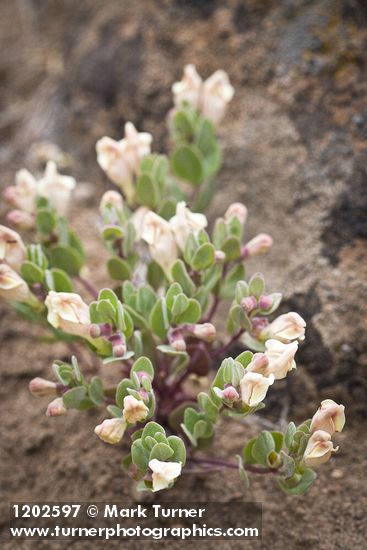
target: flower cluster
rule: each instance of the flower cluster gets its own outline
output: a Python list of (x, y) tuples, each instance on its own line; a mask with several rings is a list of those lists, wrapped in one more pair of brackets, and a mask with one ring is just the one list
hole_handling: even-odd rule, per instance
[(35, 226), (35, 217), (37, 205), (37, 197), (43, 197), (47, 199), (51, 205), (62, 215), (66, 213), (70, 202), (72, 192), (76, 184), (75, 179), (71, 177), (59, 174), (57, 167), (54, 161), (48, 161), (43, 176), (38, 180), (28, 171), (24, 169), (17, 172), (15, 179), (15, 185), (6, 187), (4, 194), (4, 199), (15, 209), (8, 213), (8, 221), (13, 225), (21, 229), (29, 229)]
[[(264, 408), (267, 394), (278, 381), (293, 375), (298, 347), (305, 338), (306, 322), (294, 311), (275, 315), (283, 295), (267, 291), (263, 275), (258, 272), (247, 278), (245, 268), (252, 258), (270, 251), (274, 240), (267, 234), (250, 235), (247, 226), (248, 210), (242, 203), (227, 204), (222, 215), (210, 225), (204, 213), (215, 192), (214, 182), (222, 160), (216, 129), (234, 93), (225, 71), (217, 71), (204, 82), (191, 64), (186, 66), (182, 80), (172, 85), (174, 106), (167, 118), (171, 144), (169, 155), (152, 153), (152, 135), (137, 131), (132, 122), (126, 122), (124, 139), (101, 138), (96, 145), (98, 165), (118, 189), (104, 192), (99, 204), (101, 238), (108, 252), (106, 288), (99, 290), (85, 277), (87, 256), (79, 237), (64, 218), (75, 182), (72, 177), (60, 175), (54, 162), (48, 161), (44, 175), (38, 181), (25, 169), (16, 174), (16, 184), (5, 189), (5, 198), (15, 209), (8, 214), (9, 223), (28, 231), (28, 246), (15, 230), (0, 225), (0, 296), (12, 304), (19, 314), (50, 329), (54, 339), (64, 341), (73, 352), (70, 362), (53, 361), (54, 381), (37, 377), (29, 383), (33, 396), (51, 398), (45, 413), (51, 418), (66, 414), (70, 408), (82, 411), (95, 407), (106, 411), (108, 417), (94, 427), (95, 436), (107, 444), (130, 444), (129, 452), (123, 459), (124, 468), (141, 490), (157, 491), (171, 487), (181, 473), (195, 465), (205, 470), (212, 462), (195, 454), (213, 444), (217, 423), (228, 416), (241, 419)], [(248, 484), (248, 473), (276, 473), (280, 489), (290, 494), (302, 494), (316, 478), (313, 468), (327, 461), (336, 450), (331, 438), (344, 427), (344, 407), (326, 398), (313, 418), (297, 426), (291, 421), (285, 433), (265, 430), (248, 442), (237, 457), (240, 476)], [(114, 368), (121, 378), (114, 388), (104, 385), (103, 372), (108, 368)], [(83, 373), (84, 345), (94, 366), (91, 379)], [(218, 306), (223, 313), (227, 307), (225, 330), (217, 330)], [(243, 348), (242, 353), (232, 358), (234, 344)], [(81, 284), (91, 299), (78, 294)], [(208, 391), (194, 392), (197, 386)]]

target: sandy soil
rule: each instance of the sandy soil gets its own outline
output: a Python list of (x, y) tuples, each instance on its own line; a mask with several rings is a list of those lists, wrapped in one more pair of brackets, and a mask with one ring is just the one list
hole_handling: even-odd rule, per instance
[[(366, 419), (367, 313), (367, 221), (367, 82), (366, 78), (367, 14), (365, 3), (360, 0), (275, 2), (268, 0), (195, 1), (145, 0), (133, 3), (109, 0), (101, 3), (90, 0), (80, 2), (23, 0), (16, 2), (0, 2), (0, 74), (4, 83), (0, 91), (1, 187), (12, 182), (15, 170), (23, 166), (36, 170), (39, 163), (33, 144), (46, 140), (58, 144), (73, 160), (69, 170), (81, 181), (72, 215), (73, 224), (88, 240), (90, 276), (99, 286), (108, 282), (102, 268), (95, 207), (108, 184), (94, 160), (94, 142), (103, 134), (119, 137), (124, 121), (131, 120), (141, 129), (152, 132), (156, 150), (167, 148), (164, 117), (171, 104), (169, 88), (186, 62), (194, 62), (205, 77), (220, 66), (228, 70), (237, 92), (220, 134), (225, 155), (218, 194), (210, 210), (211, 220), (235, 200), (243, 200), (249, 207), (248, 237), (259, 231), (271, 232), (276, 242), (272, 255), (248, 266), (250, 273), (261, 268), (269, 282), (269, 290), (282, 290), (285, 295), (284, 309), (296, 309), (308, 322), (307, 338), (299, 353), (298, 368), (285, 387), (279, 384), (256, 425), (222, 424), (219, 429), (218, 457), (232, 456), (252, 433), (268, 422), (278, 425), (286, 412), (301, 419), (312, 414), (321, 398), (330, 397), (347, 404), (347, 427), (337, 440), (341, 447), (328, 466), (320, 469), (319, 478), (305, 497), (287, 497), (268, 481), (254, 478), (251, 489), (244, 494), (236, 472), (215, 472), (206, 477), (188, 474), (180, 479), (172, 492), (154, 497), (158, 500), (263, 501), (264, 511), (264, 548), (290, 548), (345, 549), (362, 547), (367, 535), (365, 516), (367, 500), (365, 423)], [(138, 498), (119, 466), (124, 447), (112, 448), (97, 441), (91, 432), (102, 416), (96, 411), (49, 420), (44, 415), (46, 403), (31, 398), (26, 387), (33, 376), (49, 376), (51, 360), (69, 356), (64, 344), (41, 346), (39, 329), (25, 324), (4, 303), (0, 303), (1, 378), (0, 391), (1, 420), (1, 501), (0, 528), (6, 529), (8, 501), (25, 500), (133, 500)], [(90, 548), (89, 542), (75, 542), (73, 548)], [(36, 542), (38, 548), (60, 547), (46, 542)], [(26, 541), (16, 547), (29, 548), (35, 546)], [(227, 543), (222, 548), (239, 548), (244, 546)], [(16, 546), (5, 540), (4, 549)], [(7, 211), (1, 201), (0, 215)], [(210, 542), (199, 546), (210, 549)]]

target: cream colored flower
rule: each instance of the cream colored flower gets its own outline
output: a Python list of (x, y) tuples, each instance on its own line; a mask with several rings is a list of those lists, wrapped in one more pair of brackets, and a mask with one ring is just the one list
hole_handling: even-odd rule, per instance
[(136, 241), (140, 240), (142, 237), (143, 227), (144, 221), (146, 214), (151, 211), (146, 207), (142, 206), (138, 208), (134, 211), (134, 212), (130, 219), (135, 229), (136, 237)]
[(306, 323), (302, 317), (298, 313), (294, 312), (289, 312), (278, 317), (270, 324), (268, 328), (268, 332), (271, 338), (279, 339), (279, 340), (287, 342), (297, 339), (304, 340), (305, 336), (305, 331)]
[(123, 140), (116, 141), (104, 135), (96, 144), (97, 157), (97, 161), (100, 166), (106, 173), (109, 179), (121, 187), (126, 195), (131, 196), (133, 192), (132, 181), (133, 176), (130, 167), (127, 162), (125, 153), (126, 151), (126, 146)]
[(215, 124), (219, 123), (225, 113), (228, 104), (234, 96), (234, 89), (230, 84), (228, 76), (226, 72), (222, 70), (218, 70), (214, 73), (204, 82), (198, 74), (194, 65), (185, 66), (182, 80), (173, 84), (172, 89), (174, 99), (174, 103), (177, 108), (181, 107), (183, 102), (189, 102), (194, 109), (210, 120)]
[(227, 73), (222, 70), (217, 70), (204, 82), (203, 87), (201, 105), (201, 111), (203, 116), (211, 120), (214, 124), (218, 124), (222, 119), (226, 111), (227, 105), (232, 99), (234, 94), (234, 89), (230, 83)]
[(345, 423), (345, 407), (336, 403), (332, 399), (327, 399), (322, 401), (319, 408), (313, 417), (311, 422), (310, 431), (313, 432), (320, 430), (327, 432), (332, 436), (336, 432), (341, 432)]
[(6, 264), (0, 264), (0, 296), (7, 300), (16, 301), (24, 303), (28, 303), (35, 306), (38, 302), (34, 295), (31, 292), (27, 284), (11, 267)]
[(58, 397), (51, 402), (49, 404), (46, 411), (46, 416), (52, 417), (56, 416), (60, 416), (66, 413), (67, 410), (64, 404), (63, 399), (62, 397)]
[(270, 339), (265, 342), (266, 351), (265, 354), (269, 362), (266, 371), (266, 375), (274, 374), (275, 379), (280, 379), (285, 378), (288, 372), (296, 367), (294, 357), (298, 348), (298, 342), (294, 342), (286, 344), (274, 339)]
[(273, 240), (271, 236), (265, 233), (261, 233), (248, 242), (244, 247), (243, 252), (243, 257), (247, 257), (260, 255), (268, 252), (270, 248), (271, 248), (273, 244)]
[(162, 268), (167, 274), (169, 276), (171, 267), (173, 263), (177, 258), (178, 254), (175, 237), (172, 232), (170, 224), (165, 220), (150, 210), (144, 217), (142, 232), (142, 239), (148, 243), (151, 256)]
[(186, 203), (184, 201), (177, 203), (176, 210), (176, 215), (171, 218), (169, 222), (176, 239), (177, 244), (182, 251), (184, 251), (188, 237), (192, 232), (196, 233), (205, 228), (208, 223), (205, 215), (191, 212), (189, 208), (186, 207)]
[(72, 192), (76, 184), (75, 180), (73, 177), (62, 175), (58, 172), (56, 164), (54, 161), (48, 161), (43, 177), (38, 181), (37, 188), (37, 193), (41, 196), (47, 198), (51, 206), (57, 210), (61, 214), (65, 214), (68, 208)]
[(101, 167), (112, 181), (121, 187), (129, 203), (133, 202), (135, 191), (133, 183), (133, 179), (139, 173), (141, 159), (150, 153), (152, 138), (151, 134), (143, 132), (139, 133), (131, 122), (127, 122), (125, 126), (125, 138), (119, 141), (117, 141), (105, 136), (96, 143), (97, 161)]
[(38, 377), (36, 377), (30, 381), (29, 385), (29, 389), (32, 395), (36, 397), (41, 397), (48, 396), (57, 395), (57, 386), (54, 382)]
[(189, 102), (195, 110), (199, 109), (200, 96), (202, 88), (202, 80), (196, 70), (195, 66), (191, 64), (184, 66), (184, 72), (182, 80), (173, 84), (172, 86), (172, 90), (174, 98), (174, 103), (176, 107), (180, 107), (183, 102)]
[(145, 132), (138, 132), (135, 127), (130, 121), (125, 124), (125, 133), (126, 155), (127, 161), (130, 166), (131, 171), (135, 174), (139, 173), (141, 159), (151, 153), (152, 134)]
[(153, 492), (155, 492), (170, 487), (177, 477), (181, 474), (182, 466), (182, 462), (163, 462), (157, 459), (153, 459), (149, 461), (149, 467), (153, 472), (152, 476), (153, 484)]
[(75, 293), (58, 292), (50, 291), (44, 303), (48, 309), (48, 313), (47, 320), (52, 326), (65, 332), (74, 335), (88, 338), (89, 334), (90, 321), (89, 308), (79, 295)]
[(240, 221), (241, 225), (245, 224), (247, 220), (248, 212), (247, 208), (244, 204), (237, 202), (236, 203), (232, 203), (228, 208), (224, 216), (225, 220), (232, 220), (230, 219), (236, 218)]
[(5, 200), (18, 209), (31, 213), (35, 213), (35, 203), (37, 192), (37, 184), (36, 180), (30, 172), (24, 169), (17, 171), (15, 178), (15, 185), (7, 187), (5, 190), (4, 195)]
[(243, 403), (247, 405), (252, 407), (257, 405), (263, 401), (267, 393), (269, 386), (274, 383), (274, 375), (270, 373), (269, 377), (266, 377), (261, 374), (254, 372), (246, 372), (241, 381), (240, 380), (241, 398)]
[(331, 435), (327, 432), (320, 430), (316, 430), (311, 436), (307, 444), (304, 454), (303, 458), (306, 466), (313, 468), (326, 462), (330, 459), (332, 452), (336, 452), (338, 449), (338, 447), (334, 448), (331, 439)]
[(123, 408), (123, 416), (128, 423), (131, 424), (145, 420), (148, 414), (149, 410), (145, 403), (141, 400), (136, 399), (134, 396), (129, 395), (125, 397), (123, 403), (124, 403)]
[(19, 234), (6, 226), (0, 225), (0, 260), (5, 262), (16, 271), (19, 271), (21, 265), (26, 258), (26, 248)]
[(125, 432), (127, 426), (124, 418), (114, 418), (112, 419), (107, 419), (102, 422), (102, 424), (96, 426), (94, 431), (97, 436), (102, 440), (107, 443), (112, 444), (116, 444), (120, 442)]

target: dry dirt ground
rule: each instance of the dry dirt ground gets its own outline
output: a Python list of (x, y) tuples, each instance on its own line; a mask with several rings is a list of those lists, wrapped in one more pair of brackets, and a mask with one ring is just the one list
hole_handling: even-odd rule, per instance
[[(274, 235), (274, 252), (249, 267), (250, 272), (262, 269), (271, 289), (285, 292), (285, 309), (296, 309), (308, 322), (307, 340), (299, 352), (298, 369), (283, 388), (280, 383), (270, 397), (269, 408), (261, 414), (262, 422), (276, 423), (286, 412), (301, 419), (311, 415), (321, 398), (330, 397), (347, 404), (347, 427), (338, 439), (341, 449), (319, 473), (319, 478), (305, 497), (282, 496), (270, 480), (254, 479), (251, 489), (244, 495), (236, 472), (216, 472), (205, 478), (194, 475), (183, 476), (170, 493), (156, 496), (157, 501), (211, 501), (256, 500), (264, 502), (264, 548), (294, 548), (341, 549), (362, 548), (366, 539), (366, 478), (367, 258), (367, 9), (364, 0), (274, 1), (268, 0), (159, 0), (124, 1), (0, 0), (0, 88), (1, 187), (11, 183), (18, 167), (39, 168), (36, 144), (45, 140), (56, 144), (70, 156), (69, 170), (80, 182), (71, 222), (88, 238), (90, 276), (99, 286), (108, 282), (101, 267), (102, 250), (98, 242), (96, 204), (108, 185), (95, 161), (94, 144), (102, 134), (119, 137), (126, 119), (154, 135), (155, 150), (166, 150), (167, 140), (164, 117), (171, 105), (170, 84), (180, 76), (183, 64), (193, 61), (204, 76), (221, 67), (227, 70), (237, 91), (220, 133), (225, 156), (217, 193), (209, 217), (221, 214), (232, 200), (242, 200), (249, 208), (248, 237), (262, 230)], [(53, 359), (68, 355), (64, 344), (41, 346), (38, 327), (31, 328), (0, 303), (1, 378), (1, 526), (5, 531), (9, 500), (64, 500), (125, 501), (137, 498), (119, 465), (123, 449), (101, 444), (90, 434), (101, 416), (95, 411), (84, 414), (72, 413), (52, 421), (43, 416), (46, 403), (31, 399), (26, 386), (33, 376), (47, 376)], [(218, 456), (232, 456), (258, 426), (232, 424), (220, 426)], [(5, 541), (3, 548), (31, 548), (36, 544)], [(90, 542), (74, 542), (71, 548), (90, 548)], [(38, 548), (60, 547), (46, 542), (36, 542)], [(227, 543), (222, 548), (241, 548), (245, 546)], [(200, 548), (212, 548), (211, 543), (201, 543)], [(1, 216), (7, 211), (1, 201)]]

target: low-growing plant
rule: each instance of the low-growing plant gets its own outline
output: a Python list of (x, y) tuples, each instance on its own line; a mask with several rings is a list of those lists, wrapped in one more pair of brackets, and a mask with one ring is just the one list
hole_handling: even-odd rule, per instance
[[(313, 417), (297, 426), (291, 421), (286, 431), (263, 431), (245, 444), (240, 441), (236, 463), (216, 457), (215, 428), (222, 416), (240, 421), (262, 409), (269, 387), (293, 371), (299, 341), (304, 339), (306, 322), (293, 311), (271, 319), (282, 299), (280, 292), (267, 292), (263, 276), (259, 272), (246, 279), (245, 266), (252, 258), (270, 250), (273, 238), (264, 233), (245, 239), (246, 207), (238, 202), (230, 205), (209, 231), (204, 211), (215, 193), (215, 183), (222, 159), (216, 129), (234, 92), (225, 72), (219, 70), (203, 82), (193, 66), (186, 66), (182, 80), (173, 85), (174, 107), (168, 115), (170, 154), (151, 153), (151, 134), (138, 132), (130, 121), (125, 125), (125, 137), (119, 141), (104, 136), (96, 145), (98, 164), (121, 191), (107, 191), (100, 200), (101, 236), (109, 253), (107, 268), (110, 286), (97, 291), (89, 279), (84, 248), (79, 235), (70, 228), (65, 216), (76, 180), (58, 173), (55, 162), (48, 162), (43, 176), (37, 179), (24, 169), (17, 173), (15, 185), (5, 189), (5, 198), (15, 208), (7, 215), (10, 223), (27, 232), (32, 244), (25, 246), (17, 231), (0, 225), (0, 296), (9, 301), (21, 315), (50, 329), (54, 340), (63, 340), (71, 348), (71, 362), (53, 361), (54, 381), (34, 378), (29, 387), (34, 396), (52, 396), (46, 415), (61, 416), (71, 409), (105, 408), (109, 417), (93, 430), (106, 443), (132, 442), (129, 454), (123, 458), (123, 466), (141, 490), (158, 491), (172, 486), (186, 464), (186, 468), (236, 467), (247, 485), (249, 473), (276, 474), (280, 488), (290, 494), (302, 494), (316, 478), (314, 467), (326, 462), (336, 450), (330, 438), (344, 426), (344, 407), (329, 399), (323, 401)], [(78, 350), (83, 343), (97, 359), (100, 376), (87, 377)], [(115, 369), (121, 378), (116, 387), (106, 387), (102, 380), (104, 369)], [(82, 284), (93, 299), (88, 305), (73, 288)], [(216, 332), (219, 304), (221, 318), (225, 317), (227, 335)], [(239, 355), (231, 356), (235, 342), (244, 349)]]

